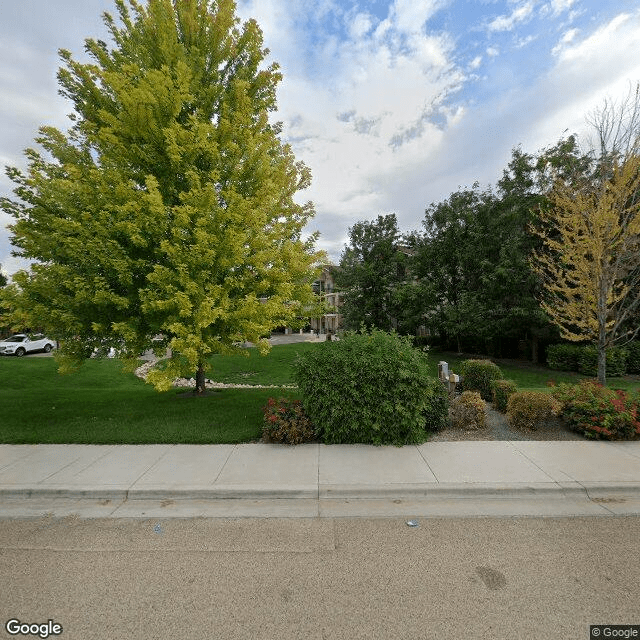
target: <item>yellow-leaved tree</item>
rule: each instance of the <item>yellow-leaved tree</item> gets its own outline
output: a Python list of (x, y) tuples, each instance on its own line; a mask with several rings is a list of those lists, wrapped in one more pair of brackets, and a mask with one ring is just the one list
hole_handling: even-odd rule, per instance
[(598, 379), (601, 384), (606, 384), (606, 350), (615, 344), (632, 340), (638, 332), (638, 327), (628, 326), (640, 306), (640, 157), (630, 152), (627, 156), (617, 154), (601, 160), (595, 173), (570, 182), (557, 179), (549, 196), (549, 205), (540, 211), (541, 225), (532, 230), (544, 239), (544, 249), (534, 254), (532, 263), (542, 282), (541, 307), (559, 327), (564, 338), (571, 341), (593, 340), (598, 345)]
[(0, 199), (0, 208), (14, 217), (12, 242), (18, 255), (33, 261), (30, 270), (17, 273), (1, 295), (13, 323), (40, 328), (62, 345), (58, 356), (64, 366), (77, 364), (97, 349), (116, 347), (133, 363), (143, 349), (171, 350), (171, 356), (147, 378), (159, 389), (168, 389), (174, 378), (195, 371), (197, 391), (203, 391), (208, 355), (233, 352), (246, 339), (268, 350), (263, 334), (309, 314), (315, 267), (325, 258), (313, 248), (317, 235), (304, 240), (301, 232), (314, 213), (312, 203), (298, 204), (293, 198), (310, 184), (310, 172), (280, 139), (281, 125), (270, 121), (269, 113), (276, 110), (276, 87), (281, 78), (277, 64), (266, 65), (261, 31), (254, 20), (240, 24), (233, 0), (115, 0), (120, 20), (104, 14), (112, 43), (89, 39), (84, 43), (92, 63), (77, 63), (68, 51), (61, 51), (60, 93), (72, 102), (71, 126), (67, 132), (43, 126), (36, 141), (44, 151), (27, 149), (28, 172), (9, 167), (8, 175), (16, 184), (15, 199)]

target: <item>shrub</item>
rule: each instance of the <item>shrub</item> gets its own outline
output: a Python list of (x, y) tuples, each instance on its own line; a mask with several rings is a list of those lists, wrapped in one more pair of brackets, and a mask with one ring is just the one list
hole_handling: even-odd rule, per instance
[(514, 381), (508, 380), (493, 380), (491, 384), (492, 392), (492, 401), (497, 411), (506, 412), (508, 399), (513, 394), (517, 392), (517, 387)]
[(429, 431), (438, 431), (448, 426), (449, 395), (446, 386), (438, 378), (431, 378), (427, 386), (427, 391), (426, 406), (423, 412), (425, 423), (425, 428)]
[(263, 429), (263, 441), (287, 444), (299, 444), (315, 440), (315, 434), (314, 429), (299, 400), (293, 400), (269, 398), (267, 404), (263, 409), (264, 416)]
[(631, 396), (622, 390), (614, 390), (603, 386), (592, 380), (584, 380), (575, 385), (561, 384), (554, 393), (561, 406), (562, 415), (569, 427), (588, 438), (613, 440), (618, 439), (634, 439), (640, 437), (640, 398)]
[(485, 403), (482, 399), (480, 393), (472, 391), (466, 391), (450, 402), (449, 417), (452, 427), (462, 429), (480, 429), (486, 427), (486, 407)]
[(305, 409), (316, 427), (316, 433), (324, 443), (341, 443), (404, 444), (424, 442), (428, 438), (426, 427), (439, 424), (447, 417), (446, 403), (437, 389), (436, 382), (429, 374), (428, 360), (422, 352), (412, 347), (410, 338), (373, 329), (370, 333), (348, 334), (339, 342), (319, 343), (317, 347), (301, 356), (294, 364), (294, 376), (301, 390)]
[[(622, 376), (626, 371), (626, 363), (627, 351), (619, 347), (613, 347), (607, 350), (606, 359), (606, 376)], [(579, 372), (584, 375), (592, 377), (597, 377), (598, 359), (598, 349), (596, 346), (588, 345), (582, 347), (579, 360)]]
[(550, 369), (565, 371), (578, 371), (579, 367), (579, 360), (581, 352), (581, 346), (574, 344), (558, 344), (547, 347), (547, 364)]
[(507, 419), (510, 426), (517, 429), (535, 430), (539, 424), (555, 418), (560, 410), (560, 403), (551, 395), (541, 392), (523, 391), (512, 394), (509, 399), (507, 405)]
[(491, 401), (492, 397), (491, 381), (503, 378), (502, 373), (497, 365), (489, 360), (476, 360), (472, 359), (463, 361), (461, 365), (461, 374), (463, 378), (462, 382), (463, 390), (468, 391), (478, 391), (484, 400)]
[(633, 374), (640, 374), (640, 341), (634, 341), (626, 346), (627, 356), (627, 372)]

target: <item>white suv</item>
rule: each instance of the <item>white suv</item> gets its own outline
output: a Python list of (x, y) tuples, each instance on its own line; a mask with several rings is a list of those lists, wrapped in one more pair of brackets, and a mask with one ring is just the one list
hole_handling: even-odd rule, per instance
[(0, 355), (15, 355), (19, 357), (23, 356), (28, 353), (39, 351), (50, 352), (54, 346), (55, 342), (41, 334), (34, 334), (30, 336), (25, 334), (16, 334), (0, 342)]

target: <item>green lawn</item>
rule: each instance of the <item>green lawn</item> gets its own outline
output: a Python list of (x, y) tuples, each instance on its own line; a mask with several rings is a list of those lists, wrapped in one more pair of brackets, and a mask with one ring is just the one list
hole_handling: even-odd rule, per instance
[(203, 398), (183, 397), (184, 389), (160, 393), (131, 374), (123, 374), (116, 360), (89, 360), (76, 374), (58, 375), (54, 358), (27, 358), (0, 358), (0, 399), (3, 409), (0, 425), (0, 443), (87, 443), (100, 444), (187, 443), (210, 444), (245, 442), (261, 438), (262, 408), (270, 396), (299, 397), (296, 390), (264, 389), (247, 390), (225, 389)]
[[(551, 392), (551, 388), (547, 384), (550, 380), (558, 384), (565, 382), (575, 384), (586, 377), (577, 373), (556, 371), (540, 366), (536, 366), (525, 361), (498, 361), (497, 362), (505, 378), (515, 382), (519, 390), (526, 390)], [(450, 370), (459, 375), (462, 361), (468, 356), (461, 357), (453, 353), (443, 353), (433, 350), (429, 354), (429, 358), (432, 362), (437, 373), (437, 364), (441, 360), (448, 362)], [(608, 387), (634, 391), (640, 389), (640, 378), (636, 376), (627, 376), (623, 377), (608, 377), (607, 382)]]
[[(117, 360), (89, 360), (76, 374), (58, 375), (54, 358), (27, 357), (23, 358), (0, 357), (0, 399), (3, 409), (0, 425), (0, 443), (91, 443), (98, 444), (189, 443), (212, 444), (247, 442), (261, 438), (262, 408), (270, 397), (300, 398), (296, 389), (224, 389), (202, 398), (184, 397), (184, 388), (160, 393), (131, 374), (123, 374)], [(207, 376), (211, 379), (227, 383), (284, 385), (293, 383), (291, 364), (298, 354), (317, 347), (317, 342), (274, 346), (268, 356), (261, 358), (253, 348), (248, 356), (213, 356)], [(506, 378), (514, 380), (520, 389), (550, 391), (547, 382), (577, 382), (581, 375), (557, 372), (523, 363), (499, 363)], [(454, 372), (459, 372), (462, 359), (454, 354), (432, 351), (429, 355), (435, 377), (439, 360), (446, 360)], [(640, 378), (610, 378), (609, 386), (631, 390), (640, 389)]]
[(255, 348), (248, 349), (249, 357), (241, 355), (225, 356), (217, 355), (209, 358), (210, 368), (206, 375), (210, 379), (220, 382), (242, 384), (265, 385), (294, 384), (291, 365), (298, 355), (316, 347), (319, 343), (307, 342), (273, 346), (268, 356), (261, 357)]

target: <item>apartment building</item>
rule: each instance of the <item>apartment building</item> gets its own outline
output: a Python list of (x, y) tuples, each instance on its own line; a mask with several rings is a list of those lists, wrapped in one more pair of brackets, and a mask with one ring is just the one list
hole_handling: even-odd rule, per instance
[(335, 291), (335, 286), (333, 274), (334, 265), (323, 265), (319, 279), (313, 283), (313, 288), (315, 292), (327, 306), (328, 312), (319, 317), (310, 319), (310, 325), (312, 330), (318, 334), (336, 334), (343, 326), (343, 317), (339, 310), (343, 304), (343, 293)]

